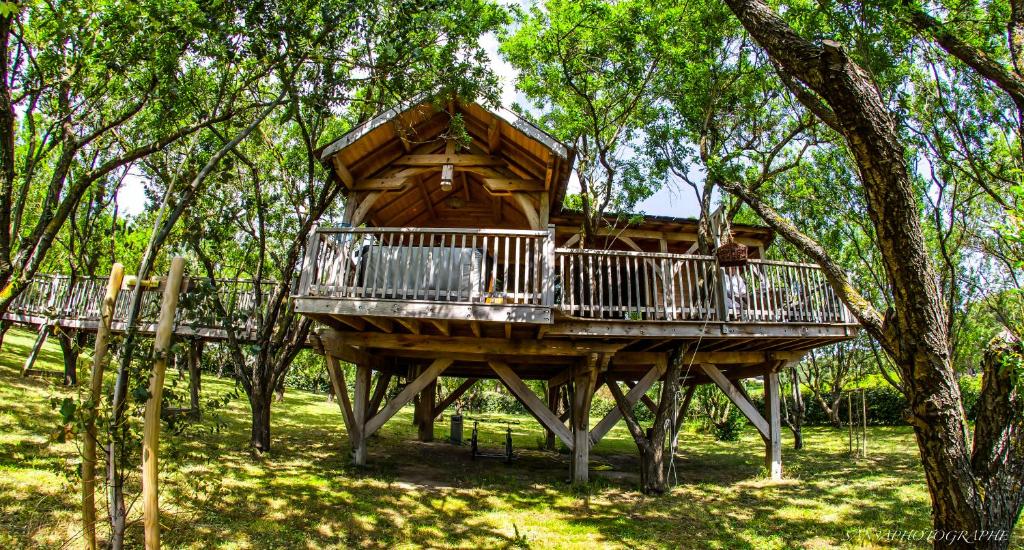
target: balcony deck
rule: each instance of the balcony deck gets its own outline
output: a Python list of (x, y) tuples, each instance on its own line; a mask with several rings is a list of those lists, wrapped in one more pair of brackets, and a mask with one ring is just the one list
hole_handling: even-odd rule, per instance
[[(537, 377), (549, 377), (551, 365), (571, 362), (572, 352), (560, 358), (550, 350), (508, 347), (508, 342), (573, 342), (578, 351), (613, 351), (620, 369), (647, 354), (662, 353), (676, 342), (688, 341), (693, 352), (748, 352), (790, 355), (855, 336), (857, 326), (816, 265), (753, 259), (741, 267), (720, 268), (713, 257), (681, 254), (555, 248), (553, 227), (546, 231), (468, 229), (384, 228), (338, 228), (319, 230), (312, 235), (294, 303), (297, 311), (333, 328), (332, 335), (342, 334), (352, 347), (373, 349), (375, 354), (407, 360), (430, 357), (432, 352), (453, 353), (475, 339), (490, 345), (494, 355), (517, 363), (525, 376), (532, 376), (529, 355), (541, 356)], [(773, 359), (767, 355), (747, 357), (752, 365)], [(467, 367), (466, 375), (487, 375)], [(460, 343), (445, 348), (441, 340)], [(474, 353), (461, 355), (469, 364)]]

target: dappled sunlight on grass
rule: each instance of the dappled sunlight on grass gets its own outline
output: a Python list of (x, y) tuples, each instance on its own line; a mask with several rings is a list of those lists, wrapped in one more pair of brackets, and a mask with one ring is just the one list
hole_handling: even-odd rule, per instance
[[(215, 414), (227, 424), (218, 434), (212, 430), (213, 415), (207, 415), (201, 437), (164, 435), (161, 484), (163, 538), (166, 548), (223, 549), (394, 547), (558, 547), (821, 548), (880, 544), (885, 541), (849, 540), (848, 534), (863, 528), (927, 529), (930, 509), (911, 432), (905, 428), (872, 428), (867, 460), (848, 458), (845, 432), (828, 428), (807, 429), (805, 451), (783, 450), (787, 479), (779, 483), (764, 479), (762, 443), (755, 431), (746, 430), (739, 442), (718, 442), (704, 434), (685, 431), (676, 463), (679, 484), (667, 495), (656, 499), (639, 494), (635, 445), (621, 424), (593, 449), (592, 485), (581, 493), (568, 486), (568, 454), (542, 451), (543, 432), (531, 419), (489, 414), (493, 420), (520, 420), (512, 428), (517, 457), (511, 465), (495, 460), (471, 460), (469, 449), (446, 444), (447, 422), (438, 422), (435, 443), (419, 443), (407, 407), (369, 441), (369, 466), (360, 469), (348, 465), (348, 443), (338, 406), (319, 395), (289, 390), (283, 403), (274, 404), (272, 420), (273, 449), (270, 455), (255, 459), (248, 450), (248, 406), (241, 398)], [(19, 369), (35, 335), (11, 330), (0, 354), (0, 397), (5, 404), (0, 414), (0, 547), (59, 546), (77, 535), (78, 492), (64, 474), (77, 468), (77, 445), (51, 443), (47, 437), (59, 419), (48, 398), (71, 393), (44, 380), (20, 378)], [(504, 423), (480, 425), (482, 449), (500, 451), (505, 437)], [(221, 397), (233, 389), (232, 381), (211, 376), (203, 380), (204, 397)], [(48, 344), (41, 367), (59, 370), (60, 354)], [(141, 544), (141, 527), (132, 525), (132, 544)], [(129, 490), (138, 491), (136, 475)]]

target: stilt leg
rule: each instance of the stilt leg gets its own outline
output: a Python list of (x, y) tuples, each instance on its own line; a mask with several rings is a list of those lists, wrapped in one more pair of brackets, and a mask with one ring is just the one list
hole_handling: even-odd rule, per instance
[(574, 389), (572, 403), (572, 422), (574, 447), (573, 451), (572, 474), (573, 484), (586, 484), (589, 480), (589, 452), (590, 448), (589, 415), (596, 379), (596, 368), (582, 366), (573, 379)]
[[(559, 409), (560, 401), (560, 386), (547, 386), (547, 404), (549, 409), (558, 417), (561, 413)], [(556, 436), (554, 432), (549, 429), (546, 429), (545, 449), (553, 452), (556, 448)]]
[(766, 448), (766, 467), (772, 480), (782, 479), (781, 436), (781, 428), (779, 395), (779, 376), (777, 372), (767, 372), (765, 376), (765, 403), (768, 428), (768, 436), (765, 440)]
[(353, 464), (361, 466), (366, 464), (367, 456), (367, 449), (365, 433), (365, 426), (367, 418), (367, 411), (371, 378), (371, 366), (359, 363), (356, 367), (356, 378), (352, 405), (355, 425), (351, 435), (353, 451)]
[(416, 410), (419, 440), (425, 442), (433, 441), (434, 437), (434, 408), (436, 397), (436, 391), (437, 385), (435, 380), (427, 385), (419, 395)]

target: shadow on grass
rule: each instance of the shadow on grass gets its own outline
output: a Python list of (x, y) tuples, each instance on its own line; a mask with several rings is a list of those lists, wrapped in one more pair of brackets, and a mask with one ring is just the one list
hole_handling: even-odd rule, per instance
[[(906, 428), (871, 428), (871, 457), (852, 461), (846, 454), (846, 433), (828, 428), (807, 429), (805, 451), (784, 450), (787, 481), (773, 482), (762, 479), (763, 443), (749, 429), (738, 442), (722, 443), (702, 434), (686, 431), (675, 463), (680, 484), (664, 497), (647, 497), (636, 491), (638, 464), (634, 443), (619, 425), (592, 451), (592, 484), (582, 493), (568, 486), (568, 455), (537, 450), (544, 432), (527, 418), (512, 429), (518, 459), (511, 464), (493, 460), (470, 460), (469, 449), (442, 442), (449, 426), (437, 424), (437, 443), (418, 443), (409, 410), (403, 410), (370, 441), (369, 467), (355, 468), (348, 464), (348, 443), (337, 405), (320, 396), (291, 390), (272, 412), (272, 454), (256, 459), (247, 450), (249, 419), (245, 399), (235, 400), (217, 415), (226, 425), (217, 432), (212, 413), (197, 430), (178, 437), (165, 432), (162, 444), (161, 505), (164, 544), (168, 548), (498, 547), (594, 547), (772, 548), (886, 545), (882, 542), (849, 537), (863, 528), (927, 529), (930, 509), (912, 435)], [(20, 358), (27, 354), (34, 334), (11, 330), (0, 358), (0, 547), (58, 546), (77, 532), (78, 489), (61, 476), (78, 465), (76, 444), (52, 444), (46, 437), (58, 419), (47, 398), (71, 393), (44, 380), (20, 378)], [(498, 451), (504, 443), (504, 425), (481, 424), (481, 446)], [(233, 389), (233, 381), (204, 378), (204, 397), (220, 397)], [(49, 343), (43, 360), (60, 365), (59, 352)], [(133, 545), (141, 545), (141, 529), (136, 523), (130, 531)], [(137, 477), (131, 478), (128, 492), (137, 493)]]

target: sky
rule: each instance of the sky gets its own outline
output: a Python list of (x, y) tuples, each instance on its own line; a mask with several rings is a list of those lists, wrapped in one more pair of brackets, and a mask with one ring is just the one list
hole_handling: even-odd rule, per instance
[[(696, 217), (699, 213), (699, 206), (691, 190), (677, 186), (664, 186), (663, 188), (637, 206), (636, 211), (644, 214), (683, 217)], [(498, 39), (494, 33), (489, 33), (481, 38), (481, 44), (486, 51), (492, 68), (499, 78), (501, 87), (501, 99), (503, 107), (510, 108), (517, 102), (525, 102), (525, 97), (515, 89), (516, 70), (498, 54)], [(144, 191), (145, 181), (139, 172), (133, 171), (127, 176), (118, 192), (118, 204), (122, 215), (132, 216), (146, 210), (147, 202)], [(578, 192), (579, 186), (577, 177), (574, 172), (570, 177), (569, 186), (570, 192), (575, 188)]]

